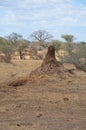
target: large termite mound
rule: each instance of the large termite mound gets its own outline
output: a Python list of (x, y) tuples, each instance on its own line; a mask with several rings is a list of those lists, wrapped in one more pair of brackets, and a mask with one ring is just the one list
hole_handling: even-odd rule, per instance
[(43, 62), (40, 67), (35, 70), (31, 72), (30, 77), (33, 78), (35, 77), (36, 78), (39, 76), (45, 75), (49, 75), (52, 74), (50, 75), (54, 74), (62, 77), (64, 75), (68, 75), (72, 73), (72, 70), (69, 70), (65, 69), (62, 63), (56, 60), (55, 55), (55, 47), (53, 46), (49, 46), (48, 49), (47, 53), (44, 60), (43, 61)]
[(24, 78), (19, 78), (16, 80), (14, 80), (8, 83), (9, 86), (20, 86), (26, 84), (28, 82), (33, 81), (31, 82), (35, 81), (39, 81), (50, 80), (52, 79), (52, 77), (57, 79), (58, 77), (58, 79), (61, 78), (61, 79), (65, 78), (69, 78), (69, 75), (70, 77), (73, 73), (73, 70), (69, 70), (65, 69), (62, 63), (56, 60), (55, 55), (55, 50), (54, 46), (49, 46), (48, 49), (47, 53), (44, 60), (43, 61), (43, 62), (40, 67), (33, 71), (31, 73), (26, 79), (26, 77)]

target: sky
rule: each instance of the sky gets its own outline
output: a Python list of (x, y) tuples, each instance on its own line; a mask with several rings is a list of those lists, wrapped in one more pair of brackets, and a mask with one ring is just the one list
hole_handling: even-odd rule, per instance
[(13, 32), (23, 35), (24, 38), (29, 38), (29, 35), (33, 32), (39, 30), (45, 30), (54, 36), (54, 39), (61, 39), (61, 35), (66, 34), (74, 35), (76, 39), (76, 41), (85, 41), (86, 43), (86, 0), (0, 0), (0, 36), (4, 37), (9, 35)]

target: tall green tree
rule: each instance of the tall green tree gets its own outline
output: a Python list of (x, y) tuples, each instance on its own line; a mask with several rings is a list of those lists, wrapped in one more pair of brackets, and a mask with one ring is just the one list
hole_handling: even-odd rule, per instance
[(66, 34), (68, 35), (64, 35), (60, 36), (65, 40), (65, 48), (68, 53), (71, 54), (75, 46), (75, 44), (73, 44), (74, 42), (75, 37), (72, 35), (70, 35)]
[(72, 43), (74, 41), (75, 37), (72, 35), (67, 35), (69, 34), (65, 35), (60, 36), (68, 43)]

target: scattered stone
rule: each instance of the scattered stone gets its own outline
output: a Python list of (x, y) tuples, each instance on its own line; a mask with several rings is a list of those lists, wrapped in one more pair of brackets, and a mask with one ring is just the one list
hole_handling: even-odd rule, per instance
[(44, 115), (41, 114), (43, 113), (40, 113), (36, 116), (39, 118)]
[(19, 127), (22, 125), (18, 124), (16, 125)]
[(69, 101), (69, 98), (65, 97), (64, 100), (65, 101)]

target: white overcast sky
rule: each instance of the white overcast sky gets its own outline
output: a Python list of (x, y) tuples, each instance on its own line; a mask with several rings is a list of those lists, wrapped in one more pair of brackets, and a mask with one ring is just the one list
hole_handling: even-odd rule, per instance
[(86, 41), (86, 0), (0, 0), (0, 36), (6, 36), (12, 33), (13, 32), (15, 32), (22, 35), (26, 38), (28, 38), (31, 33), (37, 30), (45, 30), (52, 34), (53, 35), (55, 39), (60, 39), (60, 38), (62, 34), (71, 34), (75, 36), (77, 41)]

